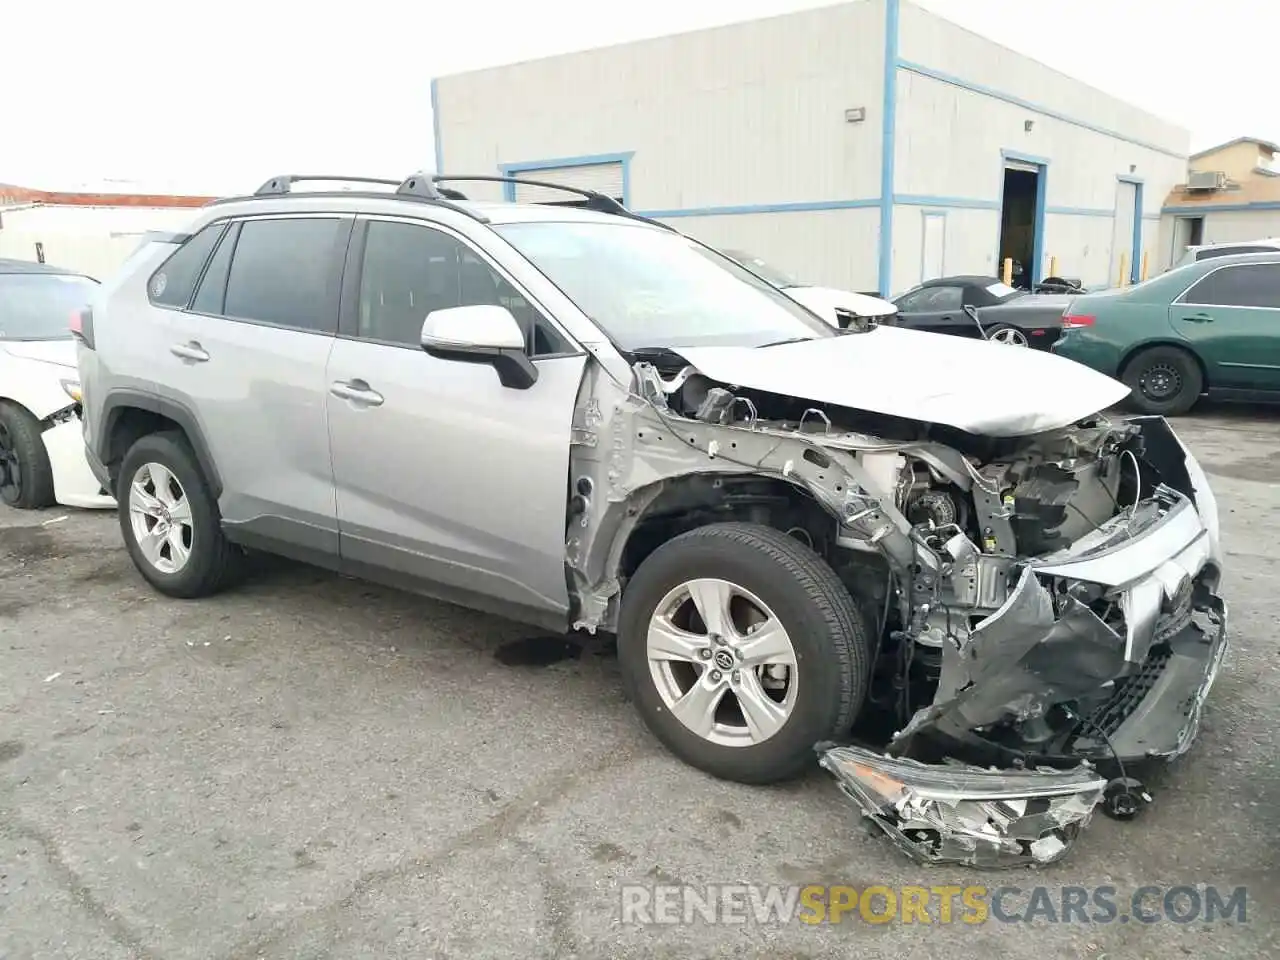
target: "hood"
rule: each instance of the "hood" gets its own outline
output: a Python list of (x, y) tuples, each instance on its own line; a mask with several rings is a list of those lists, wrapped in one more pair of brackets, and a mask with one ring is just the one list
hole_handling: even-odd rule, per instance
[(836, 309), (846, 310), (862, 317), (876, 317), (894, 314), (897, 310), (895, 305), (885, 300), (849, 291), (832, 288), (813, 286), (785, 287), (784, 292), (790, 297), (821, 316), (833, 326), (838, 326)]
[(1117, 403), (1129, 395), (1130, 387), (1082, 365), (1051, 353), (1015, 348), (991, 342), (880, 325), (866, 332), (759, 348), (731, 347), (679, 348), (678, 352), (703, 375), (729, 385), (953, 427), (979, 436), (1016, 437), (1061, 428)]
[(71, 338), (54, 340), (16, 341), (0, 340), (0, 349), (15, 357), (49, 363), (76, 369), (77, 365), (76, 341)]

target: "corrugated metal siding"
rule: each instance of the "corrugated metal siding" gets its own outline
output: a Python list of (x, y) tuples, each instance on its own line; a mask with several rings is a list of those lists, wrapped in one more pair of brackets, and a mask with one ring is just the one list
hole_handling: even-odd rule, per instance
[[(854, 3), (440, 79), (436, 87), (446, 171), (491, 172), (500, 164), (633, 151), (630, 204), (638, 210), (662, 210), (866, 198), (878, 195), (883, 7), (881, 3)], [(866, 122), (845, 123), (846, 108), (866, 107)]]
[(877, 286), (877, 261), (878, 211), (874, 209), (851, 209), (807, 212), (673, 218), (667, 221), (684, 233), (714, 247), (738, 250), (752, 254), (806, 282), (859, 291), (874, 291)]
[[(1187, 152), (1189, 133), (914, 6), (902, 4), (900, 56), (936, 71), (1009, 94), (1099, 129), (1088, 128), (909, 70), (899, 71), (895, 193), (990, 205), (991, 211), (972, 210), (958, 223), (953, 209), (948, 214), (948, 270), (952, 268), (950, 252), (967, 246), (965, 258), (979, 272), (998, 274), (999, 205), (1003, 189), (1003, 149), (1048, 160), (1042, 272), (1048, 269), (1048, 257), (1057, 256), (1059, 273), (1102, 284), (1110, 278), (1119, 175), (1143, 178), (1144, 215), (1155, 216), (1166, 193), (1185, 177), (1185, 161), (1152, 147)], [(895, 214), (893, 287), (900, 289), (919, 275), (919, 223), (922, 207)], [(1143, 221), (1143, 247), (1154, 260), (1158, 252), (1155, 220)], [(1151, 145), (1146, 147), (1099, 131), (1111, 130)], [(951, 240), (954, 229), (964, 234), (963, 244)]]
[[(595, 191), (623, 202), (624, 196), (624, 176), (622, 163), (589, 164), (515, 172), (512, 176), (561, 184), (579, 189)], [(547, 188), (517, 184), (513, 186), (517, 202), (546, 203), (571, 202), (578, 198), (572, 194)]]
[(16, 210), (0, 208), (0, 257), (34, 261), (38, 259), (36, 244), (42, 244), (45, 262), (89, 274), (100, 280), (110, 276), (137, 247), (143, 235), (150, 230), (176, 230), (184, 228), (199, 212), (191, 209), (141, 208), (30, 207)]

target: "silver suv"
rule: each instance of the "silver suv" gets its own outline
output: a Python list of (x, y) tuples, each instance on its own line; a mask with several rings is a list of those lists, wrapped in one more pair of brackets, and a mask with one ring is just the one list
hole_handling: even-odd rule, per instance
[(474, 202), (438, 183), (489, 179), (418, 176), (393, 189), (295, 191), (291, 176), (203, 209), (187, 234), (150, 239), (108, 285), (78, 325), (85, 440), (95, 472), (118, 496), (124, 541), (143, 577), (172, 597), (206, 596), (234, 580), (248, 547), (274, 552), (553, 629), (616, 633), (627, 690), (652, 731), (682, 759), (718, 776), (754, 783), (791, 777), (813, 762), (815, 744), (845, 736), (866, 707), (900, 731), (889, 751), (903, 757), (948, 756), (984, 766), (1180, 753), (1189, 741), (1224, 643), (1216, 505), (1201, 469), (1161, 418), (1113, 419), (1097, 413), (1127, 396), (1123, 384), (1054, 355), (885, 326), (838, 331), (738, 263), (597, 193), (575, 192), (577, 205)]

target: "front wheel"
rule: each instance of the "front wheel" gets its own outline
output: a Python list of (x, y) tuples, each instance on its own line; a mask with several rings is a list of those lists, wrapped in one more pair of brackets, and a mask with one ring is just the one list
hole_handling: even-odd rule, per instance
[(1198, 363), (1189, 353), (1176, 347), (1158, 346), (1141, 351), (1126, 365), (1122, 380), (1131, 390), (1129, 402), (1139, 413), (1167, 416), (1175, 416), (1187, 413), (1197, 402), (1203, 389), (1203, 377)]
[(871, 652), (866, 627), (851, 595), (824, 560), (798, 540), (768, 526), (726, 522), (698, 528), (668, 541), (646, 559), (628, 584), (622, 600), (618, 656), (626, 688), (646, 725), (669, 750), (690, 765), (723, 779), (746, 783), (768, 783), (794, 778), (815, 760), (814, 745), (850, 729), (865, 697)]

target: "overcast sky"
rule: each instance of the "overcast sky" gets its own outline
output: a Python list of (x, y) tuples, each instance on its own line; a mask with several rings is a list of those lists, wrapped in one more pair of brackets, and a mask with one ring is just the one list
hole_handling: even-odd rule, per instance
[[(578, 0), (430, 5), (402, 0), (362, 0), (349, 4), (294, 0), (226, 0), (202, 4), (151, 0), (46, 0), (5, 4), (0, 24), (0, 181), (50, 189), (117, 178), (180, 191), (220, 193), (248, 188), (279, 172), (363, 173), (397, 178), (433, 164), (430, 77), (607, 44), (825, 5), (809, 0), (653, 0), (612, 5)], [(1193, 151), (1243, 134), (1280, 141), (1274, 22), (1254, 0), (921, 0), (919, 5), (1191, 130)]]

